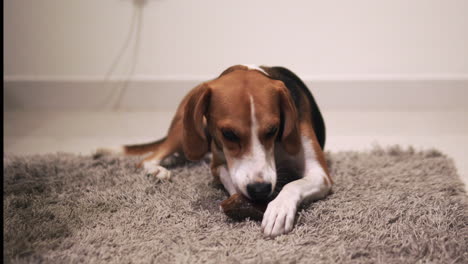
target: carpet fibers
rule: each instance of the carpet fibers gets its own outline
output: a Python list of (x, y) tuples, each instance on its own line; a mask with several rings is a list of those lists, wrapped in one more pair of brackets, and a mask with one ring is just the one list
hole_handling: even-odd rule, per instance
[(235, 222), (227, 218), (219, 209), (219, 202), (227, 198), (226, 192), (212, 183), (208, 163), (202, 162), (173, 168), (172, 181), (159, 181), (146, 177), (142, 170), (135, 168), (136, 158), (105, 156), (98, 158), (68, 154), (57, 154), (30, 156), (4, 156), (4, 183), (3, 206), (4, 236), (4, 260), (8, 263), (100, 263), (104, 262), (123, 263), (468, 263), (468, 201), (452, 161), (437, 151), (418, 151), (396, 147), (385, 149), (376, 147), (373, 151), (328, 153), (327, 157), (335, 183), (332, 194), (325, 199), (305, 206), (298, 212), (296, 225), (292, 233), (272, 239), (264, 239), (260, 231), (260, 223), (252, 221)]

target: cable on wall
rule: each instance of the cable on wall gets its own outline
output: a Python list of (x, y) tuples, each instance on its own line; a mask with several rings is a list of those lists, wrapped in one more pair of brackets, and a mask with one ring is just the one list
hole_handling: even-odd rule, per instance
[(123, 97), (129, 85), (137, 64), (139, 55), (143, 15), (143, 9), (148, 0), (132, 0), (134, 7), (129, 30), (126, 38), (116, 57), (104, 77), (104, 84), (112, 84), (113, 82), (111, 79), (112, 75), (121, 61), (125, 51), (129, 48), (133, 35), (135, 34), (133, 50), (128, 72), (123, 80), (116, 80), (116, 88), (111, 87), (111, 92), (104, 100), (104, 102), (100, 105), (105, 109), (109, 108), (114, 111), (118, 111), (121, 107)]

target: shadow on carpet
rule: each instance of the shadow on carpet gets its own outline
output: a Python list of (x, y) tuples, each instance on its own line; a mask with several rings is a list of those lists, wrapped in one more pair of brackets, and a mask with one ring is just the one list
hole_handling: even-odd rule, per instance
[(335, 181), (333, 193), (324, 200), (313, 203), (300, 210), (292, 233), (272, 239), (264, 239), (260, 231), (260, 223), (251, 221), (234, 222), (219, 211), (219, 202), (228, 197), (223, 190), (212, 184), (209, 166), (205, 161), (173, 169), (172, 181), (155, 181), (146, 177), (143, 171), (135, 168), (136, 159), (106, 156), (98, 158), (68, 154), (57, 154), (30, 156), (5, 156), (4, 163), (3, 219), (4, 223), (4, 260), (8, 263), (34, 263), (38, 262), (69, 263), (79, 262), (92, 263), (108, 262), (125, 263), (388, 263), (468, 263), (468, 201), (452, 161), (437, 151), (417, 151), (395, 147), (386, 149), (378, 148), (368, 152), (327, 153), (332, 175)]

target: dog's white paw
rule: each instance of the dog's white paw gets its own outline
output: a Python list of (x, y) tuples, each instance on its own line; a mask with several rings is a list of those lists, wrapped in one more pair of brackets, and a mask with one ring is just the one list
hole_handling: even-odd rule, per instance
[(159, 166), (157, 162), (154, 162), (148, 161), (143, 163), (143, 167), (147, 176), (155, 180), (159, 179), (160, 180), (169, 180), (171, 177), (171, 172), (165, 168), (161, 166)]
[(275, 237), (284, 234), (289, 233), (293, 229), (294, 221), (297, 209), (297, 201), (299, 200), (285, 194), (280, 193), (273, 201), (269, 203), (263, 217), (262, 223), (261, 227), (262, 227), (263, 234), (267, 237)]

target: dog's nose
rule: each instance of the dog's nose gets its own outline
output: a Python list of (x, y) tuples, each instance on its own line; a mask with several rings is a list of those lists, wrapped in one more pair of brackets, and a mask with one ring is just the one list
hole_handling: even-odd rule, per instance
[(258, 182), (256, 183), (252, 183), (247, 185), (247, 191), (251, 199), (256, 200), (266, 200), (270, 194), (272, 189), (272, 187), (271, 183)]

